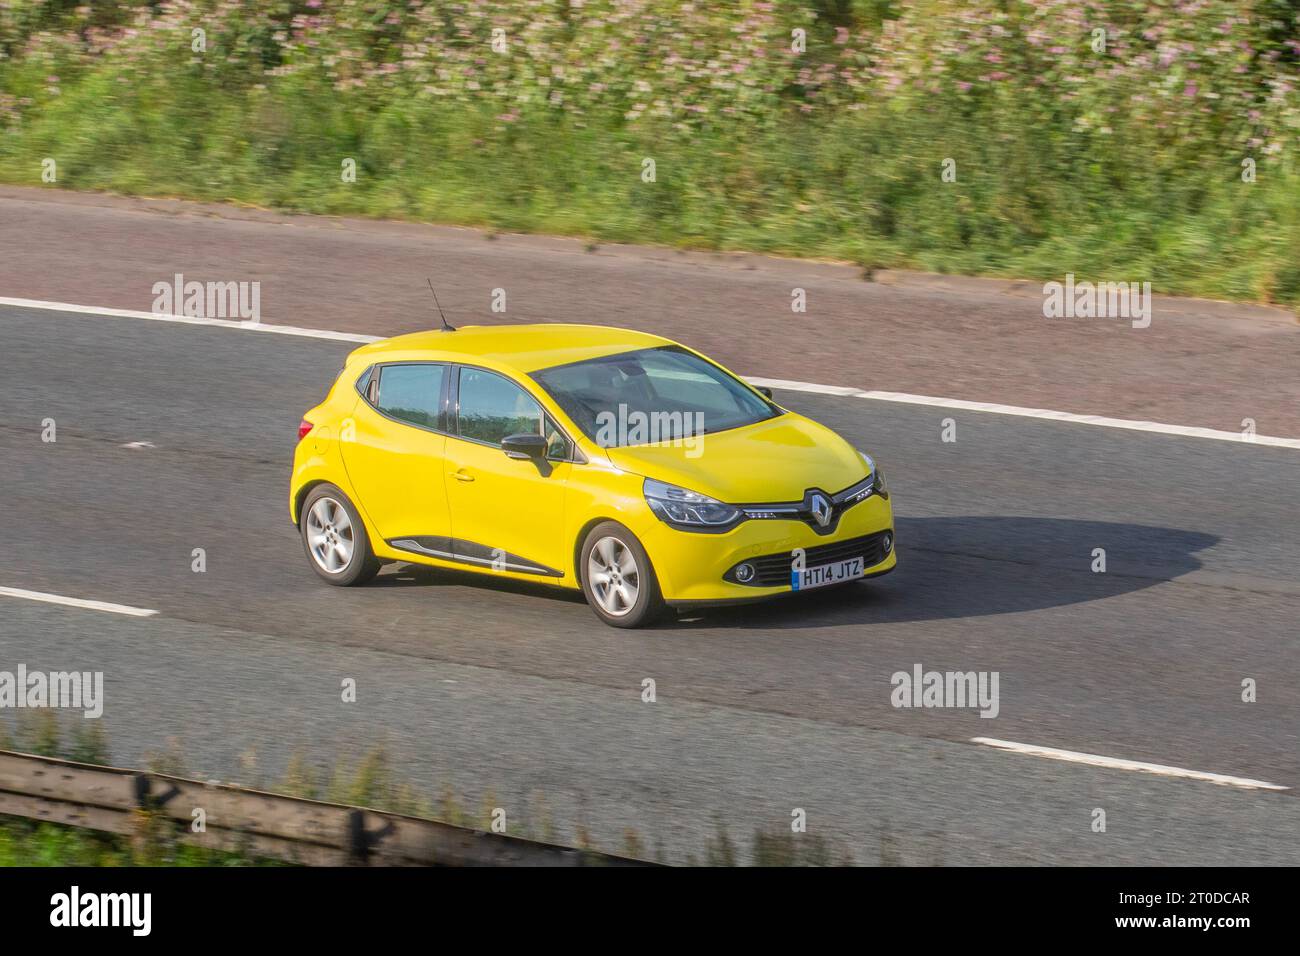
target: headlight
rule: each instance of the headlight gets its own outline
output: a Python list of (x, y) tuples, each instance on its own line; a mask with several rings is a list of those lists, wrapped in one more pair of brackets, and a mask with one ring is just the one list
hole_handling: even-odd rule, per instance
[(889, 500), (889, 491), (882, 470), (878, 465), (874, 474), (873, 491), (883, 499)]
[(731, 524), (740, 514), (738, 509), (710, 497), (676, 486), (647, 478), (644, 483), (644, 494), (646, 502), (657, 517), (670, 524), (698, 528), (715, 528)]
[(868, 469), (868, 473), (873, 477), (872, 492), (887, 501), (889, 497), (888, 488), (882, 470), (868, 454), (859, 450), (859, 453)]

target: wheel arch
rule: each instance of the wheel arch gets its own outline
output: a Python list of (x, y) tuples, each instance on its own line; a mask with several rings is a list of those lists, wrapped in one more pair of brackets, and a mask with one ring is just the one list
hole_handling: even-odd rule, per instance
[(293, 511), (293, 523), (296, 527), (300, 527), (303, 506), (307, 497), (314, 488), (324, 484), (333, 484), (324, 478), (319, 478), (305, 482), (295, 495)]
[(572, 555), (572, 565), (574, 573), (574, 582), (580, 589), (583, 583), (581, 563), (581, 554), (586, 538), (594, 527), (606, 522), (613, 522), (625, 527), (622, 522), (616, 518), (605, 516), (596, 516), (585, 522), (580, 528), (574, 541)]

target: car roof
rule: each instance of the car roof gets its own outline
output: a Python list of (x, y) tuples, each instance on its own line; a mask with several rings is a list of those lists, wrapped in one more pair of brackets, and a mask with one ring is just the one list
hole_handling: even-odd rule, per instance
[(522, 324), (490, 326), (463, 326), (453, 331), (436, 330), (406, 334), (365, 345), (352, 355), (375, 361), (425, 360), (462, 361), (469, 364), (479, 361), (511, 368), (524, 373), (629, 351), (675, 344), (669, 339), (632, 330), (582, 324)]

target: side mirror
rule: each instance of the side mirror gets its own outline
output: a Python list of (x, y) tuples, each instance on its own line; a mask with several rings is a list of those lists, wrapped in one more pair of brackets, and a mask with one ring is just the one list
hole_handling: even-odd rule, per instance
[(516, 434), (504, 437), (500, 447), (509, 458), (515, 459), (541, 461), (547, 457), (548, 442), (545, 437), (537, 434)]
[(762, 386), (758, 387), (758, 391), (766, 397), (766, 398), (771, 399), (773, 398), (773, 393), (771, 387)]

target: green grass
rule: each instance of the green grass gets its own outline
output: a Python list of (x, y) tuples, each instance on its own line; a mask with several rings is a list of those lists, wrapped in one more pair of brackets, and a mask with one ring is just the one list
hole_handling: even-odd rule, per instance
[(264, 860), (252, 859), (233, 853), (220, 852), (167, 841), (133, 842), (120, 836), (60, 825), (0, 817), (0, 866), (47, 866), (56, 867), (79, 866), (114, 867), (137, 866), (228, 866), (277, 865)]

